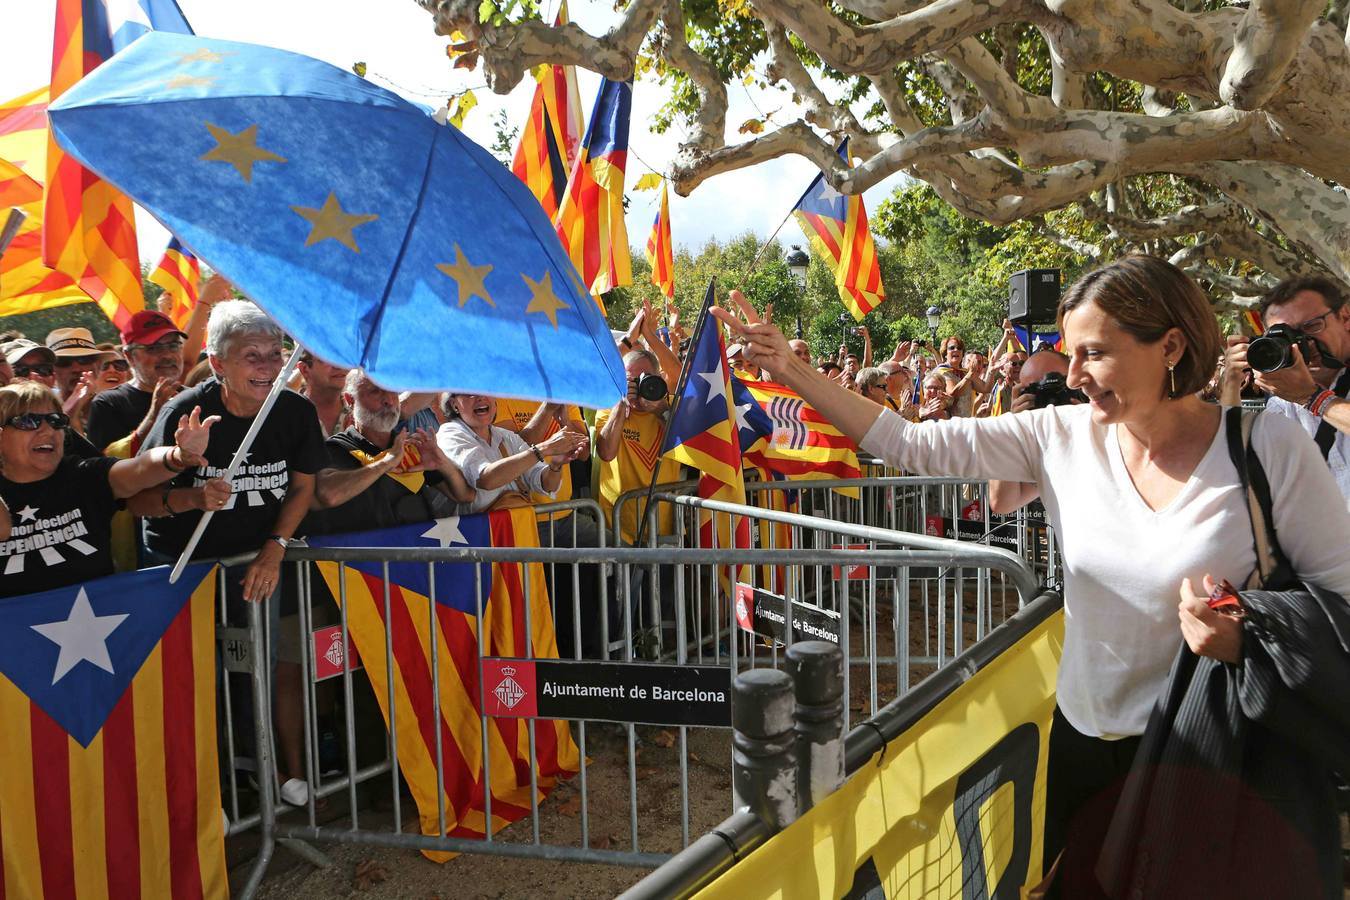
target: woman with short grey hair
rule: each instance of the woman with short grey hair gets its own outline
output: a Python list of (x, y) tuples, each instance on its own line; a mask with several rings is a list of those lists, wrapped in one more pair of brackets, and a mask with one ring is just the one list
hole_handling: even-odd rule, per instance
[[(236, 569), (227, 575), (227, 617), (236, 625), (245, 614), (244, 602), (262, 602), (280, 589), (281, 562), (289, 542), (309, 509), (315, 488), (315, 476), (327, 459), (313, 403), (294, 391), (282, 390), (269, 411), (231, 485), (232, 495), (208, 526), (195, 552), (198, 558), (222, 558), (250, 552), (255, 555), (242, 573)], [(260, 309), (250, 301), (228, 300), (214, 305), (208, 322), (206, 345), (213, 377), (179, 393), (164, 406), (141, 451), (168, 444), (181, 417), (198, 405), (205, 415), (220, 416), (204, 455), (207, 464), (187, 469), (163, 491), (163, 516), (149, 521), (145, 538), (151, 552), (166, 560), (182, 552), (201, 515), (178, 495), (207, 479), (221, 477), (267, 398), (284, 365), (283, 331)], [(301, 762), (299, 659), (291, 660), (283, 646), (278, 666), (276, 718), (281, 746), (282, 798), (298, 806), (308, 798)]]

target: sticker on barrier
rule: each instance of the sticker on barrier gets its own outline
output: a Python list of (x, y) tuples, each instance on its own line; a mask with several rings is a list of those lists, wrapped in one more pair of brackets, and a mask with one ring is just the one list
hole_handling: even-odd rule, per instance
[[(736, 584), (736, 615), (738, 624), (742, 630), (773, 640), (781, 645), (786, 644), (787, 627), (784, 612), (786, 598), (782, 595), (754, 588), (746, 584)], [(838, 644), (840, 639), (840, 614), (793, 599), (792, 604), (792, 643), (818, 639)]]
[[(870, 566), (861, 563), (848, 566), (847, 580), (867, 580)], [(835, 543), (830, 545), (832, 550), (851, 550), (864, 551), (869, 549), (869, 545), (864, 543), (853, 543), (847, 544)], [(832, 567), (833, 579), (841, 579), (841, 566), (836, 565)]]
[(730, 668), (722, 666), (673, 665), (559, 660), (527, 660), (487, 657), (482, 661), (485, 693), (484, 713), (491, 717), (578, 719), (669, 725), (730, 727)]
[(319, 682), (340, 675), (345, 671), (358, 671), (362, 666), (350, 633), (345, 648), (342, 639), (342, 625), (334, 625), (317, 629), (312, 632), (311, 646), (314, 681)]

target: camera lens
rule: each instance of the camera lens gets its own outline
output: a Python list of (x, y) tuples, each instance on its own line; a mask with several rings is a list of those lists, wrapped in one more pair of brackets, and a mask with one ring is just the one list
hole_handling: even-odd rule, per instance
[(1254, 370), (1265, 373), (1278, 370), (1290, 364), (1290, 342), (1281, 335), (1269, 335), (1256, 338), (1249, 343), (1247, 354), (1248, 363)]
[(655, 375), (644, 373), (636, 378), (636, 392), (640, 398), (650, 402), (657, 402), (665, 399), (667, 392), (667, 387), (663, 379)]

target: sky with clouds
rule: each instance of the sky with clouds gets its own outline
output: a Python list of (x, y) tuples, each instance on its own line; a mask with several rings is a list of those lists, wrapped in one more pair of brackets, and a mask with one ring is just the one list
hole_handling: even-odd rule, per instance
[[(509, 96), (496, 95), (486, 88), (481, 71), (452, 70), (444, 52), (449, 40), (434, 34), (431, 17), (412, 0), (177, 0), (197, 34), (273, 46), (313, 56), (347, 69), (356, 61), (367, 62), (369, 78), (423, 105), (440, 106), (446, 96), (472, 88), (480, 104), (465, 118), (464, 131), (485, 147), (492, 143), (495, 111), (505, 109), (510, 124), (519, 127), (527, 114), (535, 82), (527, 76)], [(726, 239), (751, 231), (763, 239), (773, 232), (818, 171), (808, 162), (794, 155), (706, 180), (688, 199), (671, 194), (672, 235), (676, 245), (696, 250), (711, 238)], [(23, 14), (7, 17), (6, 56), (0, 70), (0, 97), (8, 99), (33, 89), (48, 80), (55, 0), (22, 0)], [(659, 84), (638, 82), (634, 90), (628, 185), (648, 171), (665, 169), (677, 149), (681, 130), (678, 124), (665, 134), (653, 134), (648, 126), (665, 98)], [(751, 96), (740, 84), (730, 86), (729, 143), (744, 139), (734, 132), (741, 122), (761, 115), (760, 110), (782, 107), (773, 120), (784, 123), (795, 117), (785, 94)], [(659, 198), (659, 191), (630, 193), (628, 235), (635, 246), (645, 245)], [(616, 22), (612, 0), (569, 0), (570, 15), (589, 33), (602, 33)], [(156, 261), (168, 237), (157, 222), (137, 210), (142, 258)], [(578, 80), (583, 109), (589, 114), (600, 76), (579, 69)], [(869, 211), (900, 183), (896, 175), (864, 194)], [(805, 243), (794, 220), (787, 221), (779, 235), (784, 244)]]

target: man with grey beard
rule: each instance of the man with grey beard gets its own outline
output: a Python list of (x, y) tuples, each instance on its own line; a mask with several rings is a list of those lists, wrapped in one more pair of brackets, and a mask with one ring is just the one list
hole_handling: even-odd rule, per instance
[(431, 430), (391, 434), (400, 419), (399, 396), (375, 384), (358, 368), (348, 372), (342, 396), (353, 417), (353, 426), (327, 439), (328, 466), (318, 473), (312, 510), (299, 532), (307, 534), (326, 534), (369, 530), (428, 521), (462, 512), (460, 505), (471, 503), (474, 493), (461, 474), (440, 449)]

